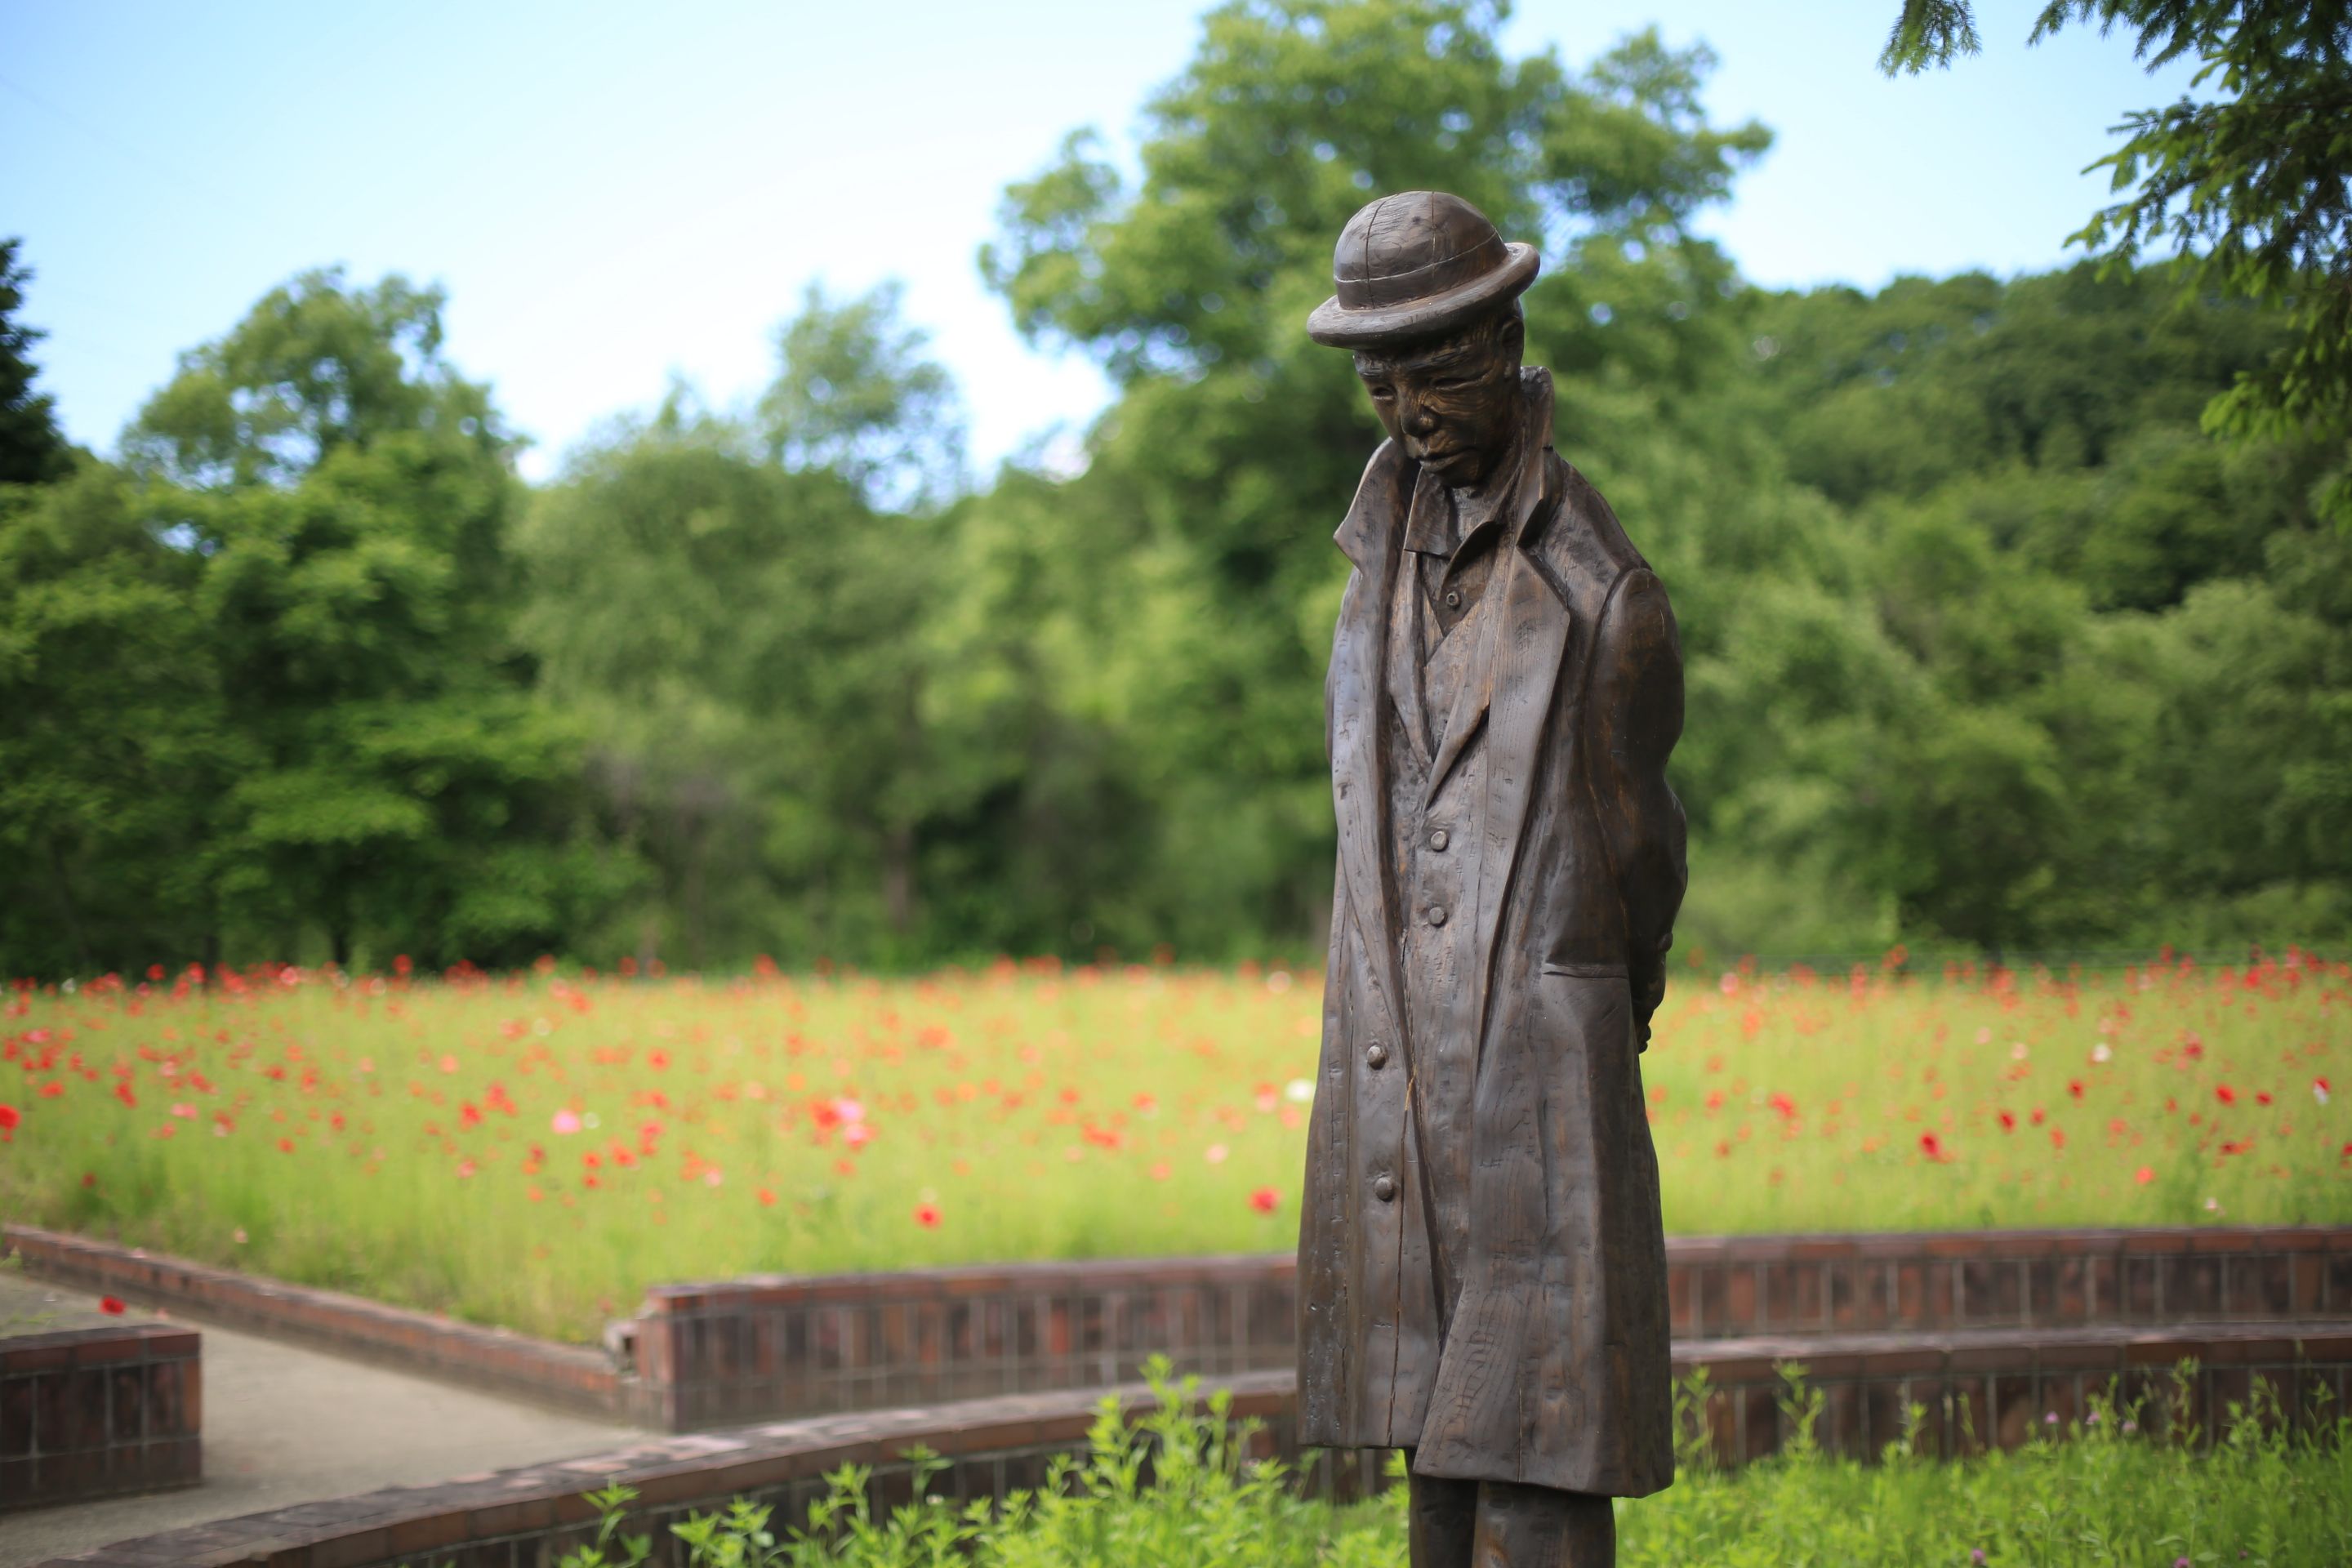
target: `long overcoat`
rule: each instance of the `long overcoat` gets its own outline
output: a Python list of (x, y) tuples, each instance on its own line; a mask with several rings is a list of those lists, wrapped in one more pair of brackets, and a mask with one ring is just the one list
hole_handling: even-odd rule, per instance
[[(1462, 910), (1477, 921), (1463, 1019), (1475, 1043), (1465, 1141), (1422, 1148), (1413, 1057), (1433, 1044), (1405, 1037), (1399, 969), (1404, 915), (1390, 872), (1386, 727), (1397, 721), (1383, 681), (1384, 627), (1418, 468), (1391, 440), (1373, 455), (1336, 541), (1353, 564), (1337, 626), (1326, 700), (1339, 847), (1319, 1066), (1301, 1205), (1300, 1441), (1314, 1447), (1410, 1447), (1417, 1473), (1632, 1497), (1672, 1480), (1668, 1320), (1657, 1168), (1644, 1110), (1637, 1055), (1646, 1038), (1646, 1005), (1685, 887), (1685, 818), (1663, 773), (1683, 720), (1679, 638), (1664, 591), (1597, 491), (1551, 448), (1549, 374), (1530, 369), (1524, 382), (1533, 431), (1508, 510), (1516, 520), (1486, 591), (1483, 641), (1468, 696), (1448, 721), (1440, 773), (1484, 724), (1486, 807)], [(1466, 1182), (1467, 1204), (1431, 1205), (1423, 1163)], [(1462, 1229), (1444, 1236), (1453, 1300), (1439, 1300), (1432, 1227)]]

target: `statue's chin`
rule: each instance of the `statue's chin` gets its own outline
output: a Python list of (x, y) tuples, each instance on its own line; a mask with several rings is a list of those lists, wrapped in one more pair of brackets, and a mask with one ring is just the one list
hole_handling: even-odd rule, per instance
[(1472, 450), (1459, 448), (1424, 455), (1420, 460), (1448, 483), (1458, 487), (1475, 483), (1484, 471), (1479, 454)]

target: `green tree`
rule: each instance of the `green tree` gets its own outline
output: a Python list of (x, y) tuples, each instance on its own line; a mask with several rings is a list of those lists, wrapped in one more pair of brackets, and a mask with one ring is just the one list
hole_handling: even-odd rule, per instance
[(191, 353), (124, 437), (125, 453), (151, 482), (141, 504), (156, 535), (202, 563), (194, 594), (238, 765), (219, 803), (206, 847), (225, 921), (281, 954), (315, 931), (336, 963), (351, 963), (362, 942), (434, 961), (516, 962), (557, 942), (616, 869), (577, 833), (575, 742), (530, 700), (531, 666), (509, 634), (520, 584), (505, 539), (520, 492), (487, 389), (463, 380), (441, 355), (440, 295), (393, 278), (362, 289), (326, 271), (273, 291), (226, 338)]
[[(938, 627), (946, 611), (956, 520), (929, 509), (960, 445), (952, 386), (898, 318), (895, 287), (835, 304), (815, 289), (779, 335), (781, 363), (752, 432), (693, 410), (677, 391), (652, 420), (626, 423), (572, 459), (562, 480), (537, 501), (524, 542), (537, 587), (524, 634), (544, 660), (548, 694), (589, 719), (606, 805), (659, 872), (658, 898), (637, 917), (636, 945), (649, 958), (673, 940), (689, 962), (740, 961), (759, 952), (910, 959), (941, 939), (927, 931), (923, 895), (926, 831), (957, 795), (957, 714), (932, 710)], [(922, 510), (877, 510), (875, 497)]]
[(135, 489), (115, 469), (87, 459), (65, 480), (0, 498), (0, 946), (9, 973), (90, 973), (193, 958), (216, 960), (219, 930), (210, 878), (209, 807), (235, 769), (239, 752), (226, 727), (207, 629), (194, 602), (203, 558), (159, 541), (141, 512)]
[[(2346, 527), (2352, 524), (2352, 10), (2332, 0), (2051, 0), (2036, 17), (2032, 43), (2080, 22), (2136, 34), (2135, 55), (2154, 69), (2179, 59), (2198, 62), (2193, 86), (2212, 95), (2126, 114), (2121, 144), (2093, 166), (2110, 168), (2119, 201), (2096, 212), (2074, 239), (2116, 268), (2127, 268), (2149, 247), (2174, 244), (2193, 259), (2183, 287), (2278, 308), (2290, 326), (2283, 342), (2210, 402), (2207, 426), (2237, 438), (2319, 440), (2333, 449), (2325, 504)], [(1968, 0), (1906, 0), (1880, 63), (1890, 73), (1943, 65), (1980, 47)]]
[(2326, 836), (2345, 810), (2341, 773), (2325, 760), (2341, 744), (2343, 604), (2325, 584), (2342, 547), (2309, 500), (2325, 456), (2300, 445), (2219, 445), (2198, 428), (2201, 405), (2274, 342), (2280, 323), (2240, 302), (2179, 306), (2168, 271), (2116, 277), (2086, 264), (2045, 278), (1902, 279), (1874, 297), (1837, 289), (1759, 300), (1746, 390), (1727, 387), (1727, 421), (1756, 420), (1792, 478), (1830, 501), (1801, 573), (1790, 552), (1739, 573), (1717, 647), (1738, 657), (1696, 660), (1685, 764), (1697, 783), (1695, 915), (1716, 942), (1744, 946), (1768, 929), (1851, 950), (1867, 938), (2015, 949), (2083, 944), (2320, 940), (2346, 929), (2340, 860)]
[(32, 390), (37, 372), (29, 353), (46, 334), (17, 319), (24, 303), (24, 289), (34, 275), (16, 260), (21, 239), (0, 239), (0, 486), (38, 484), (63, 477), (70, 466), (68, 447), (55, 423), (53, 397)]
[(906, 325), (902, 314), (903, 285), (887, 279), (866, 293), (835, 303), (819, 284), (810, 284), (800, 310), (778, 332), (779, 374), (758, 403), (758, 422), (769, 458), (791, 470), (826, 468), (857, 486), (871, 504), (882, 510), (918, 510), (950, 499), (962, 484), (962, 424), (956, 389), (945, 368), (926, 357), (928, 334)]
[(225, 771), (217, 695), (192, 597), (196, 561), (152, 535), (119, 472), (75, 454), (56, 427), (51, 398), (33, 389), (38, 373), (29, 353), (43, 334), (17, 320), (29, 274), (16, 262), (18, 241), (0, 241), (0, 949), (12, 973), (89, 973), (205, 952), (214, 929), (203, 879), (203, 805)]
[(370, 289), (349, 287), (339, 268), (307, 273), (264, 297), (231, 334), (182, 355), (176, 375), (149, 401), (122, 439), (124, 457), (133, 469), (200, 489), (294, 484), (344, 449), (364, 450), (385, 437), (427, 435), (490, 459), (511, 447), (491, 406), (488, 388), (466, 382), (443, 355), (443, 294), (393, 274)]
[[(1087, 563), (1051, 624), (1065, 640), (1040, 652), (1076, 734), (1118, 733), (1125, 744), (1095, 756), (1146, 800), (1147, 818), (1128, 830), (1128, 870), (1076, 895), (1069, 923), (1214, 953), (1307, 934), (1328, 911), (1330, 826), (1320, 721), (1320, 681), (1344, 566), (1328, 538), (1378, 433), (1346, 356), (1308, 343), (1300, 323), (1329, 289), (1331, 243), (1349, 215), (1376, 192), (1435, 186), (1463, 194), (1510, 232), (1541, 240), (1549, 270), (1528, 298), (1533, 358), (1561, 367), (1560, 428), (1579, 460), (1610, 469), (1617, 454), (1664, 457), (1652, 432), (1724, 352), (1731, 268), (1688, 223), (1768, 142), (1760, 127), (1714, 128), (1697, 101), (1709, 58), (1638, 36), (1580, 73), (1546, 53), (1511, 60), (1497, 44), (1498, 6), (1446, 0), (1266, 0), (1211, 11), (1195, 58), (1145, 109), (1140, 182), (1129, 189), (1087, 132), (1073, 136), (1051, 168), (1009, 190), (982, 268), (1031, 338), (1090, 353), (1108, 369), (1121, 395), (1090, 436), (1088, 470), (1038, 506), (1029, 479), (1012, 489), (1051, 556)], [(1013, 530), (975, 524), (977, 533), (1009, 542)]]

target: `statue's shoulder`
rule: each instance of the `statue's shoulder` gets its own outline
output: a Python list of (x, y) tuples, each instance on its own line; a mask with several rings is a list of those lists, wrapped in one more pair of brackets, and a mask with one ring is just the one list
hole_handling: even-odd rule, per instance
[(1629, 538), (1611, 506), (1591, 479), (1552, 449), (1545, 452), (1548, 517), (1537, 548), (1539, 556), (1575, 602), (1596, 595), (1602, 600), (1626, 573), (1647, 568), (1647, 562)]
[(1420, 471), (1406, 457), (1398, 441), (1385, 438), (1370, 456), (1349, 509), (1334, 536), (1335, 544), (1360, 569), (1365, 569), (1385, 550), (1388, 538), (1400, 524), (1412, 482)]

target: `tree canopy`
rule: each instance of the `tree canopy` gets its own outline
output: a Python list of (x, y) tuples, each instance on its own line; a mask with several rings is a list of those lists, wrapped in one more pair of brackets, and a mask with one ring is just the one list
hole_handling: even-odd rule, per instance
[[(959, 395), (891, 286), (850, 297), (812, 289), (778, 329), (772, 383), (740, 411), (710, 411), (687, 387), (584, 443), (544, 487), (521, 485), (493, 395), (447, 362), (437, 289), (306, 273), (184, 361), (107, 462), (64, 451), (33, 384), (12, 252), (0, 274), (0, 387), (30, 482), (0, 483), (0, 949), (10, 970), (56, 973), (201, 957), (509, 963), (543, 952), (702, 967), (831, 958), (896, 966), (1016, 952), (1307, 955), (1328, 918), (1332, 832), (1320, 688), (1346, 563), (1329, 539), (1379, 431), (1346, 356), (1305, 338), (1340, 226), (1376, 191), (1454, 189), (1544, 254), (1527, 304), (1528, 358), (1554, 371), (1559, 449), (1604, 491), (1672, 592), (1684, 635), (1690, 714), (1670, 775), (1690, 811), (1693, 879), (1678, 953), (2047, 951), (2352, 939), (2352, 533), (2329, 521), (2346, 446), (2324, 419), (2214, 426), (2214, 399), (2247, 395), (2315, 340), (2305, 300), (2215, 285), (2212, 257), (2113, 255), (2036, 278), (1902, 279), (1880, 290), (1759, 291), (1697, 226), (1770, 139), (1706, 112), (1711, 56), (1640, 32), (1582, 65), (1503, 47), (1499, 6), (1465, 0), (1237, 0), (1208, 14), (1194, 57), (1146, 106), (1134, 174), (1085, 130), (1004, 196), (982, 272), (1033, 340), (1097, 359), (1117, 388), (1078, 465), (964, 472)], [(1966, 42), (1964, 10), (1929, 7), (1927, 60)]]
[[(2092, 167), (2109, 169), (2117, 201), (2096, 211), (2072, 239), (2123, 273), (2150, 250), (2177, 249), (2195, 263), (2178, 271), (2184, 293), (2208, 292), (2276, 307), (2288, 325), (2263, 360), (2242, 368), (2206, 407), (2208, 428), (2242, 439), (2313, 439), (2333, 447), (2336, 459), (2323, 478), (2323, 506), (2352, 529), (2352, 12), (2338, 0), (2049, 0), (2038, 16), (2029, 41), (2037, 43), (2073, 24), (2137, 34), (2133, 52), (2152, 70), (2182, 59), (2197, 63), (2191, 92), (2172, 104), (2128, 112), (2116, 129), (2123, 142)], [(1891, 73), (1942, 66), (1981, 47), (1968, 0), (1906, 0), (1880, 62)]]
[(19, 321), (26, 286), (32, 275), (16, 261), (20, 239), (0, 240), (0, 485), (35, 484), (63, 476), (69, 466), (68, 446), (55, 422), (53, 398), (32, 386), (37, 374), (30, 351), (47, 334)]

